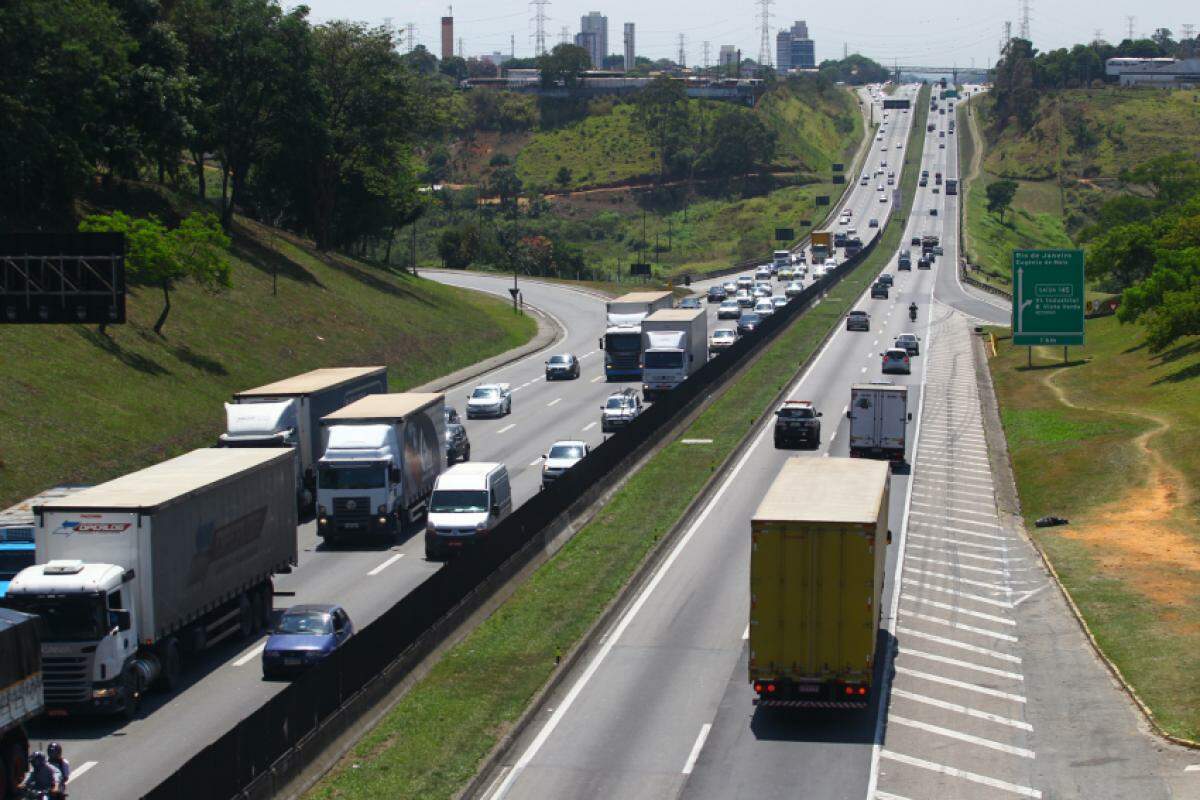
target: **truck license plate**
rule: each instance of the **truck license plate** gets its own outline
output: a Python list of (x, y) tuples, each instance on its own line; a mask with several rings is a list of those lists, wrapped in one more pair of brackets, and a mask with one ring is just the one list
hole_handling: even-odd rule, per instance
[(447, 543), (451, 547), (461, 547), (463, 543), (460, 541), (452, 540)]
[(301, 663), (301, 659), (298, 657), (284, 657), (283, 662), (284, 666), (299, 666)]
[(796, 691), (801, 693), (814, 694), (819, 693), (821, 687), (817, 684), (796, 684)]
[(360, 523), (354, 522), (350, 522), (346, 523), (342, 523), (342, 528), (347, 529), (358, 529), (361, 527)]

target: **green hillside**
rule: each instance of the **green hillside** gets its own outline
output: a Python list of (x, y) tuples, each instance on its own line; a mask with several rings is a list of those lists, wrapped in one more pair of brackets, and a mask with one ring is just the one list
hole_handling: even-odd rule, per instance
[[(272, 229), (239, 219), (230, 259), (233, 289), (217, 296), (186, 284), (175, 291), (163, 339), (150, 331), (162, 305), (158, 289), (134, 288), (128, 298), (128, 325), (109, 327), (106, 335), (83, 325), (0, 327), (0, 419), (0, 507), (59, 482), (97, 482), (214, 441), (224, 422), (222, 403), (233, 392), (321, 366), (387, 364), (392, 391), (411, 387), (527, 341), (536, 329), (532, 319), (514, 315), (504, 302), (406, 275), (389, 273), (342, 256), (316, 253), (304, 242)], [(277, 293), (272, 292), (272, 273), (277, 275)]]
[(779, 167), (815, 174), (828, 175), (832, 163), (849, 161), (861, 138), (863, 123), (855, 96), (841, 87), (814, 81), (789, 81), (763, 96), (755, 111), (778, 136), (776, 162)]
[(625, 103), (613, 105), (593, 103), (593, 111), (584, 119), (561, 128), (537, 132), (524, 146), (516, 160), (517, 173), (525, 184), (552, 187), (558, 186), (557, 174), (564, 167), (571, 171), (571, 179), (565, 186), (576, 188), (597, 185), (609, 185), (654, 174), (657, 166), (650, 143), (633, 121), (633, 105)]

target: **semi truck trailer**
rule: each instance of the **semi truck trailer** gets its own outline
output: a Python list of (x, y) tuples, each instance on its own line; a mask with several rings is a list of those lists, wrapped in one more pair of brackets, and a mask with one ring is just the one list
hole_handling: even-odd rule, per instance
[(648, 401), (662, 392), (670, 391), (679, 385), (693, 372), (705, 364), (707, 359), (707, 315), (703, 309), (665, 309), (654, 312), (642, 322), (643, 344), (642, 365), (643, 397)]
[(748, 671), (757, 706), (780, 709), (827, 708), (866, 709), (875, 683), (875, 659), (881, 615), (888, 527), (889, 471), (885, 463), (842, 458), (791, 458), (786, 461), (751, 520), (750, 605)]
[(220, 435), (218, 446), (239, 448), (286, 447), (296, 450), (296, 503), (301, 512), (312, 511), (316, 500), (315, 461), (323, 452), (319, 419), (367, 395), (387, 393), (387, 370), (385, 366), (320, 369), (235, 394), (225, 406), (227, 424), (225, 433)]
[(25, 796), (18, 788), (28, 769), (29, 741), (23, 724), (42, 713), (43, 705), (39, 621), (35, 617), (0, 607), (0, 800), (13, 800)]
[(118, 713), (133, 717), (142, 694), (152, 687), (174, 690), (189, 658), (232, 637), (246, 638), (269, 624), (273, 597), (272, 576), (297, 564), (297, 514), (294, 499), (295, 452), (290, 448), (214, 449), (198, 450), (33, 508), (38, 520), (36, 533), (37, 565), (22, 570), (12, 581), (3, 605), (40, 617), (46, 625), (41, 644), (45, 703), (48, 716)]
[(407, 524), (413, 524), (424, 517), (433, 487), (444, 466), (444, 395), (419, 393), (372, 394), (320, 419), (326, 447), (317, 465), (318, 484), (317, 533), (330, 544), (345, 537), (370, 536), (391, 539)]
[(641, 325), (644, 319), (659, 310), (673, 308), (673, 293), (665, 291), (630, 293), (608, 301), (606, 305), (606, 330), (598, 345), (605, 352), (605, 375), (608, 380), (636, 380), (641, 378), (642, 332)]

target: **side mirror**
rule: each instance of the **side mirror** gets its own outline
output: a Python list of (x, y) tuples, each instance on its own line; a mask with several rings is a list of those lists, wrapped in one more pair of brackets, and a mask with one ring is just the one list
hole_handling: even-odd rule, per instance
[(853, 415), (851, 411), (847, 410), (846, 415), (847, 419), (853, 419)]
[(907, 416), (908, 421), (912, 421), (913, 417), (912, 413), (910, 411)]
[(130, 630), (132, 625), (131, 614), (127, 609), (115, 609), (110, 612), (113, 620), (118, 630), (122, 631), (126, 631)]
[(891, 546), (893, 539), (893, 535), (891, 530), (889, 529), (886, 534), (886, 543)]
[(823, 412), (817, 412), (816, 415), (818, 417), (823, 417)]

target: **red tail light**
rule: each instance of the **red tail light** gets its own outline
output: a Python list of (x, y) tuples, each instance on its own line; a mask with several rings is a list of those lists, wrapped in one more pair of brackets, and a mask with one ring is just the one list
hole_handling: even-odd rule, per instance
[(845, 686), (844, 689), (846, 695), (852, 695), (854, 692), (854, 688), (850, 686)]
[(755, 692), (761, 694), (763, 691), (763, 684), (759, 682), (754, 682), (753, 687)]
[(767, 686), (767, 692), (770, 693), (774, 693), (776, 689), (776, 687), (774, 683), (768, 683)]

